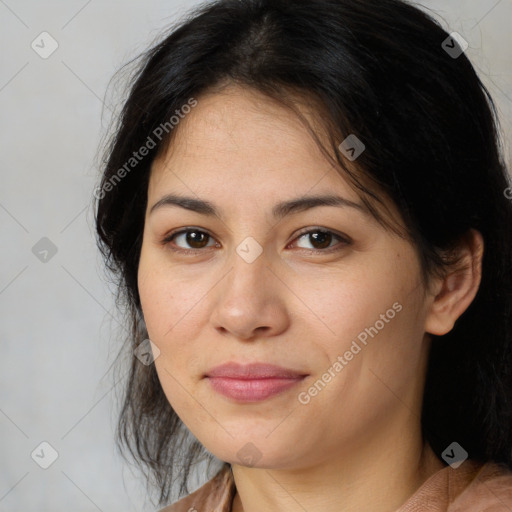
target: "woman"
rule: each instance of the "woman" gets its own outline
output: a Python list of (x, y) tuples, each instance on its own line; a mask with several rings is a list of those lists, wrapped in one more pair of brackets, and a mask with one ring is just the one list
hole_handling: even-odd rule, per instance
[(188, 493), (189, 470), (203, 458), (222, 464), (206, 484), (164, 510), (280, 511), (507, 510), (512, 509), (512, 273), (511, 202), (506, 198), (507, 173), (501, 157), (493, 103), (464, 53), (464, 41), (447, 33), (420, 10), (399, 0), (221, 0), (205, 4), (144, 56), (112, 140), (97, 197), (96, 221), (99, 245), (109, 267), (119, 279), (119, 295), (126, 300), (133, 330), (127, 346), (134, 352), (118, 431), (120, 440), (150, 473), (160, 490), (160, 506), (169, 502), (172, 481), (180, 476), (180, 495)]

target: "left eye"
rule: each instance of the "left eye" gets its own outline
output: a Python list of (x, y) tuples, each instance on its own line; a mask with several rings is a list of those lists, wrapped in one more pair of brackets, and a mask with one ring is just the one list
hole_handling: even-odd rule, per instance
[[(296, 241), (306, 237), (306, 238), (313, 247), (313, 249), (306, 247), (306, 249), (311, 250), (319, 250), (324, 252), (328, 252), (324, 249), (330, 249), (334, 246), (331, 246), (331, 242), (336, 239), (340, 240), (342, 242), (341, 246), (350, 244), (350, 241), (346, 238), (336, 234), (331, 231), (319, 229), (318, 228), (303, 233), (296, 238)], [(340, 249), (335, 245), (336, 249)]]

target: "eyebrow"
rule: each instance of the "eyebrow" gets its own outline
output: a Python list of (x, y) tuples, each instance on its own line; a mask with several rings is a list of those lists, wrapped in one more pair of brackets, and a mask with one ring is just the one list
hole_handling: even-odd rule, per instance
[[(362, 204), (354, 202), (342, 197), (334, 195), (319, 195), (317, 196), (304, 196), (294, 199), (277, 203), (272, 209), (273, 217), (279, 220), (288, 215), (305, 211), (317, 207), (323, 206), (348, 207), (356, 209), (369, 216), (369, 210)], [(169, 194), (164, 196), (151, 207), (150, 211), (150, 215), (156, 210), (163, 207), (176, 206), (207, 216), (214, 216), (221, 219), (220, 213), (213, 203), (205, 200), (179, 195)]]

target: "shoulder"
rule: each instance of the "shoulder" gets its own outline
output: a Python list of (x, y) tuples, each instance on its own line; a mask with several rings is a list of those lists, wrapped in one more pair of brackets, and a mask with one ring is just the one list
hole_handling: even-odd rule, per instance
[(236, 491), (231, 468), (228, 464), (225, 464), (214, 477), (194, 492), (174, 503), (158, 511), (159, 512), (197, 512), (205, 510), (216, 512), (231, 512), (232, 501)]
[(469, 512), (473, 511), (484, 512), (509, 512), (512, 508), (512, 471), (506, 466), (502, 464), (490, 463), (485, 463), (475, 475), (471, 482), (457, 498), (453, 503), (449, 510), (455, 512)]

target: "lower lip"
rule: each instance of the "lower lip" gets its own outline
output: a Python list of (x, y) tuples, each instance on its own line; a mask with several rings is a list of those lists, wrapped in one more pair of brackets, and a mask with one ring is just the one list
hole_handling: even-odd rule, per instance
[(229, 398), (240, 401), (249, 402), (254, 402), (261, 401), (285, 391), (296, 385), (304, 379), (304, 376), (295, 378), (272, 378), (250, 379), (239, 379), (223, 377), (207, 377), (211, 385), (215, 391)]

